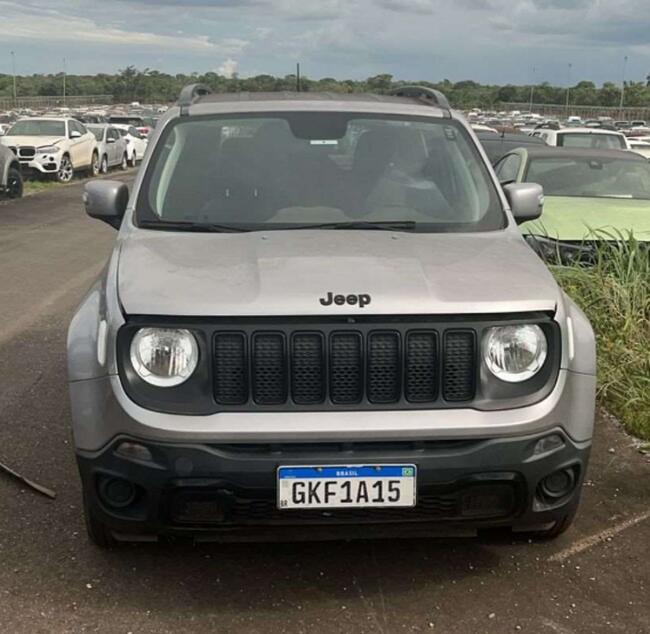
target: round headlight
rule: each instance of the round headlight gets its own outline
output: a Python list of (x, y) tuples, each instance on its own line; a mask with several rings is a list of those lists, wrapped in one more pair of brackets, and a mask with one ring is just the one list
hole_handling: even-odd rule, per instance
[(142, 328), (138, 331), (131, 342), (130, 351), (131, 362), (135, 371), (141, 379), (150, 384), (160, 387), (171, 387), (180, 385), (190, 377), (197, 367), (199, 354), (198, 345), (194, 336), (189, 330), (180, 329)]
[(540, 327), (536, 325), (520, 325), (490, 328), (484, 339), (483, 348), (484, 360), (489, 370), (500, 380), (511, 383), (523, 382), (533, 377), (542, 368), (547, 357), (548, 347), (546, 337)]

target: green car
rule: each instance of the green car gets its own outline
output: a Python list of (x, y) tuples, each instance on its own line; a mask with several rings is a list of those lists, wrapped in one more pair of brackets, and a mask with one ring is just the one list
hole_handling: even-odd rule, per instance
[(502, 184), (513, 182), (534, 182), (543, 186), (545, 195), (544, 210), (541, 219), (523, 224), (521, 228), (524, 234), (531, 236), (537, 248), (543, 251), (583, 251), (599, 241), (612, 241), (632, 235), (639, 241), (650, 243), (650, 163), (640, 155), (628, 151), (545, 147), (518, 148), (505, 156), (494, 167)]

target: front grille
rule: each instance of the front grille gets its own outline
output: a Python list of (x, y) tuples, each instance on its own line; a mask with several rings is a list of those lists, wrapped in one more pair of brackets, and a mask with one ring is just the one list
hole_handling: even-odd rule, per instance
[(424, 486), (418, 493), (416, 506), (411, 508), (342, 508), (325, 510), (305, 509), (278, 510), (276, 498), (271, 494), (254, 497), (244, 497), (227, 488), (202, 490), (189, 488), (172, 490), (168, 504), (167, 516), (173, 525), (189, 527), (268, 526), (287, 526), (299, 524), (326, 525), (349, 524), (377, 524), (395, 522), (428, 522), (499, 519), (511, 516), (516, 512), (518, 503), (521, 498), (517, 482), (504, 483), (493, 482), (482, 484), (461, 483), (450, 487)]
[(318, 330), (294, 330), (290, 329), (240, 332), (217, 332), (214, 336), (214, 387), (216, 403), (226, 406), (243, 406), (262, 409), (283, 406), (300, 409), (334, 408), (425, 407), (440, 401), (452, 404), (469, 402), (475, 398), (477, 366), (477, 336), (474, 330), (462, 329), (432, 330), (416, 329), (401, 331), (397, 329), (368, 327), (343, 329), (339, 328)]
[(25, 159), (31, 159), (35, 156), (36, 152), (35, 147), (18, 147), (18, 157)]

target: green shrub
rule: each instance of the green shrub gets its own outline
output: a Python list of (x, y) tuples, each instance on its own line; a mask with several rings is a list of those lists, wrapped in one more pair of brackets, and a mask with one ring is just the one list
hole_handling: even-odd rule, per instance
[(605, 238), (615, 238), (616, 242), (604, 241), (598, 246), (594, 265), (577, 264), (565, 266), (551, 266), (552, 271), (566, 291), (580, 306), (590, 319), (596, 333), (598, 346), (599, 403), (619, 419), (629, 431), (644, 439), (650, 440), (650, 251), (648, 245), (635, 240), (633, 236), (610, 236)]

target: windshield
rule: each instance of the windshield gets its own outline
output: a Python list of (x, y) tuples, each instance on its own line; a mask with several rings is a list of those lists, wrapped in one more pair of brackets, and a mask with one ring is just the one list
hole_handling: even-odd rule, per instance
[(112, 116), (109, 118), (109, 122), (112, 123), (128, 125), (136, 126), (140, 126), (143, 124), (143, 120), (141, 117), (125, 116)]
[(593, 133), (560, 133), (558, 136), (558, 145), (563, 147), (576, 148), (611, 149), (626, 149), (625, 141), (623, 136), (619, 134)]
[(104, 132), (104, 128), (101, 127), (87, 126), (87, 129), (91, 132), (92, 132), (96, 139), (96, 140), (101, 142), (103, 139)]
[(641, 160), (635, 161), (617, 159), (564, 157), (531, 159), (525, 181), (537, 183), (543, 186), (545, 195), (550, 196), (567, 196), (605, 198), (609, 197), (650, 200), (650, 163)]
[(65, 136), (65, 122), (61, 121), (47, 120), (24, 120), (15, 123), (8, 133), (11, 136)]
[(336, 224), (355, 223), (358, 228), (368, 228), (368, 223), (408, 223), (416, 231), (475, 231), (499, 229), (506, 223), (498, 198), (481, 158), (464, 129), (449, 119), (383, 117), (345, 113), (315, 113), (302, 112), (232, 118), (214, 117), (178, 121), (158, 144), (144, 180), (138, 207), (138, 220), (150, 223), (179, 223), (231, 225), (253, 229), (309, 228), (311, 224), (337, 228)]

